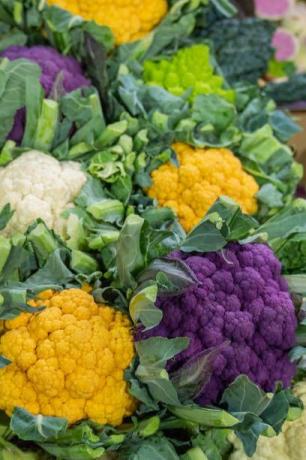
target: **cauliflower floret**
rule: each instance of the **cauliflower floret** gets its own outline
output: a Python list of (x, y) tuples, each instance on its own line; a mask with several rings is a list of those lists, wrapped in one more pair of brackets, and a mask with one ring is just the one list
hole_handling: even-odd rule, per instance
[(154, 28), (167, 13), (168, 5), (167, 0), (111, 0), (97, 0), (93, 1), (89, 0), (48, 0), (49, 5), (56, 5), (69, 11), (73, 14), (81, 16), (87, 20), (95, 20), (98, 24), (105, 25), (111, 28), (116, 38), (118, 44), (128, 42), (142, 38)]
[[(260, 437), (257, 446), (256, 453), (250, 458), (253, 460), (305, 460), (306, 442), (305, 434), (306, 432), (306, 411), (304, 410), (300, 418), (292, 422), (286, 422), (283, 427), (282, 433), (277, 436), (272, 438)], [(231, 455), (229, 460), (247, 460), (249, 459), (244, 452), (240, 441), (236, 437), (233, 442), (237, 450)], [(306, 382), (300, 382), (294, 386), (294, 392), (303, 402), (306, 407)]]
[(33, 150), (20, 156), (5, 167), (0, 168), (0, 208), (9, 203), (15, 212), (8, 224), (0, 233), (6, 236), (10, 236), (17, 232), (24, 232), (35, 219), (40, 218), (44, 220), (47, 226), (53, 229), (64, 237), (64, 232), (65, 222), (61, 215), (64, 210), (70, 207), (86, 181), (86, 174), (82, 171), (79, 163), (70, 161), (68, 162), (60, 162), (51, 156), (38, 151)]
[(130, 364), (134, 356), (133, 337), (129, 320), (124, 314), (110, 307), (96, 304), (92, 296), (81, 289), (68, 289), (58, 293), (47, 290), (35, 299), (29, 302), (33, 307), (46, 306), (38, 315), (24, 313), (15, 319), (4, 322), (4, 333), (0, 340), (0, 354), (10, 359), (12, 363), (0, 370), (0, 407), (10, 415), (16, 406), (24, 408), (34, 414), (64, 417), (71, 423), (84, 419), (91, 419), (102, 424), (119, 425), (125, 416), (131, 415), (135, 408), (135, 402), (128, 392), (127, 383), (124, 378), (124, 371)]
[(157, 199), (160, 206), (172, 208), (176, 212), (181, 223), (186, 231), (190, 231), (205, 215), (214, 202), (222, 195), (227, 195), (238, 203), (246, 214), (254, 214), (257, 210), (256, 192), (260, 189), (254, 178), (244, 171), (240, 162), (229, 149), (196, 149), (184, 144), (178, 143), (173, 146), (177, 154), (180, 165), (178, 167), (170, 162), (161, 166), (152, 173), (152, 185), (148, 192), (149, 197)]
[(241, 374), (245, 374), (265, 391), (274, 391), (276, 381), (281, 381), (285, 387), (289, 387), (295, 372), (295, 366), (288, 357), (288, 352), (295, 344), (296, 317), (294, 307), (286, 282), (281, 275), (281, 264), (268, 246), (261, 244), (246, 244), (230, 243), (222, 251), (203, 254), (192, 254), (177, 252), (171, 255), (185, 262), (197, 276), (199, 283), (192, 286), (182, 294), (172, 297), (158, 296), (157, 305), (163, 312), (163, 318), (160, 324), (152, 330), (140, 333), (140, 337), (161, 336), (171, 338), (179, 336), (186, 336), (190, 338), (190, 343), (188, 348), (169, 362), (169, 371), (175, 370), (203, 351), (217, 346), (218, 353), (212, 365), (212, 375), (208, 383), (199, 395), (198, 402), (203, 405), (217, 402), (225, 389)]

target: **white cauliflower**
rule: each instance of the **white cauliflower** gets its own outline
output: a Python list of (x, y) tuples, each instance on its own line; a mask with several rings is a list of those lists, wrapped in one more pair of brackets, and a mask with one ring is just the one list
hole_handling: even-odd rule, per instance
[(11, 207), (15, 212), (8, 224), (0, 233), (5, 236), (11, 236), (17, 232), (23, 232), (38, 218), (43, 219), (47, 226), (63, 236), (65, 222), (61, 215), (64, 210), (72, 206), (73, 201), (79, 193), (87, 178), (86, 174), (82, 171), (79, 163), (70, 161), (61, 162), (49, 155), (33, 150), (22, 155), (4, 167), (0, 168), (0, 210), (5, 204), (10, 203)]
[[(273, 438), (261, 437), (259, 439), (256, 452), (251, 458), (251, 460), (305, 460), (306, 444), (306, 410), (304, 410), (300, 418), (292, 422), (287, 422), (285, 423), (281, 434)], [(235, 452), (231, 455), (229, 460), (250, 460), (243, 451), (241, 442), (236, 437), (234, 444), (236, 448)], [(299, 382), (294, 389), (294, 393), (299, 397), (300, 397), (306, 408), (306, 382)]]

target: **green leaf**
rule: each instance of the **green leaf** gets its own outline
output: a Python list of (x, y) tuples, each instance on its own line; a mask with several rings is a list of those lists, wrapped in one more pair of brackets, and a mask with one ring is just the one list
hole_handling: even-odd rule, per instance
[(37, 222), (33, 229), (30, 230), (27, 236), (27, 240), (33, 245), (36, 255), (44, 264), (48, 258), (55, 250), (59, 248), (60, 245), (52, 231), (48, 229), (44, 222)]
[(169, 410), (176, 416), (183, 419), (197, 424), (202, 426), (220, 428), (231, 427), (239, 423), (239, 419), (235, 417), (229, 413), (221, 409), (203, 408), (199, 406), (195, 405), (185, 405), (187, 406), (173, 407), (169, 407)]
[(202, 222), (193, 229), (187, 236), (181, 247), (184, 252), (212, 252), (217, 251), (223, 248), (227, 243), (226, 239), (224, 237), (216, 226), (205, 218)]
[(65, 261), (68, 255), (68, 251), (63, 249), (56, 249), (50, 256), (46, 262), (44, 266), (26, 280), (23, 286), (30, 289), (34, 289), (40, 286), (50, 286), (54, 285), (60, 287), (65, 285), (74, 278), (74, 274), (67, 268)]
[(208, 460), (208, 458), (200, 447), (194, 447), (190, 449), (181, 457), (181, 460)]
[(161, 320), (163, 315), (162, 311), (155, 306), (155, 302), (157, 297), (158, 290), (157, 285), (153, 284), (153, 285), (148, 286), (135, 294), (132, 298), (129, 305), (129, 309), (130, 315), (135, 325), (140, 321), (146, 329), (150, 329), (158, 325)]
[(148, 419), (142, 421), (139, 425), (139, 435), (142, 437), (149, 437), (154, 435), (159, 430), (160, 426), (160, 418), (157, 416), (153, 416)]
[(9, 365), (10, 363), (11, 365), (11, 361), (3, 356), (1, 354), (0, 357), (0, 367), (1, 369)]
[(145, 220), (134, 214), (132, 214), (127, 217), (120, 234), (117, 244), (117, 255), (116, 260), (120, 282), (123, 287), (130, 287), (134, 284), (133, 279), (133, 274), (143, 266), (144, 261), (140, 246), (141, 231)]
[(140, 445), (136, 445), (131, 448), (132, 452), (127, 456), (126, 455), (126, 460), (175, 460), (180, 460), (174, 448), (168, 439), (163, 436), (158, 436), (152, 437), (143, 441)]
[(232, 430), (226, 429), (222, 429), (210, 429), (204, 433), (200, 433), (193, 441), (193, 445), (201, 447), (207, 456), (209, 460), (223, 460), (228, 452), (231, 450), (232, 446), (228, 439), (228, 438)]
[(277, 238), (281, 238), (284, 240), (291, 235), (298, 233), (302, 233), (306, 232), (306, 208), (300, 208), (290, 205), (285, 208), (279, 212), (274, 216), (268, 220), (262, 225), (258, 229), (255, 233), (267, 233), (271, 241)]
[(212, 375), (212, 364), (220, 352), (222, 346), (205, 350), (191, 358), (186, 362), (176, 371), (170, 374), (172, 383), (173, 383), (178, 393), (179, 398), (182, 402), (194, 400), (198, 397), (209, 381)]
[(295, 275), (286, 275), (285, 278), (288, 284), (290, 291), (296, 293), (304, 295), (306, 295), (306, 274), (297, 275), (299, 274)]
[[(26, 82), (31, 80), (31, 85), (39, 91), (41, 87), (39, 81), (41, 70), (38, 65), (30, 61), (22, 59), (19, 59), (15, 61), (2, 60), (0, 67), (0, 104), (1, 108), (0, 113), (1, 120), (0, 131), (0, 145), (3, 145), (12, 127), (17, 110), (25, 106), (26, 102)], [(35, 106), (36, 102), (32, 99), (31, 104)]]
[(75, 201), (77, 205), (83, 208), (86, 208), (97, 202), (98, 202), (106, 198), (106, 195), (104, 191), (100, 180), (97, 179), (90, 176), (89, 175), (85, 184), (82, 188), (78, 196)]
[(270, 123), (277, 137), (283, 142), (287, 142), (296, 134), (302, 130), (299, 125), (295, 123), (293, 119), (284, 112), (279, 110), (275, 110), (270, 116)]
[(6, 226), (13, 215), (15, 211), (11, 209), (11, 205), (8, 203), (1, 209), (0, 214), (0, 230), (3, 230)]
[(265, 421), (264, 422), (273, 427), (273, 430), (278, 434), (280, 433), (283, 424), (287, 417), (289, 408), (289, 404), (286, 393), (284, 391), (280, 391), (275, 393), (268, 406), (261, 414), (261, 418)]
[(63, 418), (51, 417), (47, 417), (40, 415), (34, 416), (25, 410), (17, 407), (13, 412), (11, 419), (10, 426), (11, 430), (21, 439), (27, 441), (42, 442), (48, 440), (48, 439), (57, 437), (61, 433), (67, 430), (68, 424), (67, 420)]
[(87, 207), (87, 211), (96, 219), (99, 221), (103, 221), (109, 223), (117, 223), (123, 218), (124, 212), (124, 205), (118, 200), (108, 199), (104, 199), (94, 203)]
[(87, 445), (82, 444), (69, 446), (63, 446), (52, 444), (44, 443), (39, 445), (47, 452), (53, 456), (63, 459), (68, 460), (83, 460), (100, 459), (104, 457), (105, 449), (102, 447), (98, 447), (94, 448)]
[(170, 294), (174, 293), (178, 295), (191, 286), (198, 283), (196, 276), (188, 266), (182, 261), (177, 259), (173, 260), (167, 259), (155, 259), (140, 275), (138, 278), (138, 283), (142, 283), (156, 279), (158, 282), (158, 290), (159, 294)]
[(229, 126), (234, 124), (237, 115), (235, 106), (219, 96), (214, 94), (208, 95), (201, 95), (196, 97), (193, 107), (192, 117), (196, 122), (211, 126), (217, 133), (222, 132), (228, 128)]
[(257, 443), (259, 436), (263, 434), (267, 430), (269, 429), (269, 425), (263, 422), (261, 418), (251, 413), (247, 413), (244, 417), (243, 424), (237, 426), (235, 433), (240, 440), (242, 441), (244, 449), (247, 455), (251, 457), (256, 451)]
[(241, 412), (251, 412), (256, 415), (260, 415), (269, 405), (271, 400), (264, 392), (245, 375), (241, 375), (235, 379), (235, 380), (224, 392), (220, 404), (226, 404), (227, 409), (232, 413)]
[(175, 405), (179, 406), (180, 404), (176, 390), (171, 381), (165, 378), (155, 378), (150, 381), (150, 378), (146, 378), (145, 381), (150, 393), (157, 402), (161, 402), (168, 405)]
[(10, 240), (10, 239), (3, 237), (5, 236), (0, 235), (0, 274), (4, 267), (9, 257), (11, 250), (12, 246)]
[(283, 194), (279, 191), (277, 189), (273, 184), (269, 183), (262, 186), (257, 194), (257, 198), (260, 202), (264, 204), (270, 208), (279, 208), (283, 206)]
[(140, 360), (141, 364), (145, 366), (148, 365), (163, 368), (168, 360), (172, 359), (175, 356), (187, 348), (189, 344), (189, 339), (185, 337), (181, 337), (170, 339), (163, 337), (153, 337), (148, 339), (135, 342), (135, 347)]
[(239, 206), (234, 201), (227, 197), (221, 196), (209, 210), (207, 214), (204, 218), (187, 236), (181, 247), (184, 252), (212, 252), (220, 250), (226, 245), (228, 241), (236, 240), (247, 237), (250, 231), (259, 226), (257, 221), (250, 216), (243, 214)]

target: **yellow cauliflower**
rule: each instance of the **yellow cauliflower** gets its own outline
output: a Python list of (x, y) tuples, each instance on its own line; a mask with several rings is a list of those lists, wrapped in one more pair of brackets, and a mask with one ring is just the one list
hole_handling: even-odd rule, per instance
[(5, 331), (0, 340), (0, 354), (10, 359), (12, 363), (0, 370), (0, 408), (11, 414), (15, 406), (24, 408), (33, 414), (64, 417), (71, 423), (84, 419), (90, 419), (102, 424), (119, 425), (125, 416), (131, 415), (135, 407), (135, 402), (128, 392), (127, 383), (124, 378), (124, 371), (130, 364), (134, 355), (133, 340), (130, 322), (122, 313), (104, 305), (97, 305), (91, 295), (80, 289), (68, 289), (59, 293), (48, 291), (43, 292), (37, 299), (29, 302), (33, 307), (46, 306), (44, 310), (35, 314), (24, 313), (15, 319), (4, 322)]
[(109, 26), (112, 30), (115, 36), (117, 44), (120, 44), (136, 40), (141, 38), (151, 31), (167, 13), (167, 0), (79, 0), (48, 0), (48, 4), (58, 6), (67, 10), (73, 14), (81, 16), (87, 20), (93, 20), (99, 24)]
[(178, 143), (173, 146), (177, 154), (179, 162), (179, 168), (170, 162), (161, 166), (152, 173), (152, 185), (148, 192), (149, 197), (157, 199), (160, 206), (172, 208), (176, 212), (181, 223), (186, 231), (190, 231), (205, 215), (214, 202), (222, 195), (226, 195), (236, 201), (245, 213), (254, 214), (257, 210), (256, 194), (259, 188), (254, 178), (245, 172), (238, 158), (228, 149), (210, 149), (193, 148), (185, 144)]
[[(261, 437), (258, 442), (256, 453), (251, 458), (251, 460), (305, 460), (306, 444), (306, 410), (304, 410), (301, 417), (292, 422), (286, 422), (284, 426), (281, 434), (273, 438)], [(234, 443), (237, 450), (231, 455), (229, 460), (248, 460), (250, 459), (244, 452), (240, 441), (236, 437)], [(300, 397), (306, 407), (306, 382), (300, 382), (294, 386), (294, 393), (299, 397)]]

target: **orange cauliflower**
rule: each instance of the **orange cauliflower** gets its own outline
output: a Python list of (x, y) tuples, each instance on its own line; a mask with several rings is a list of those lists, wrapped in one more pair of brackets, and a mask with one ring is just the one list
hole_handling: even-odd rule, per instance
[(162, 165), (152, 173), (152, 185), (148, 192), (149, 197), (157, 199), (160, 206), (169, 207), (176, 212), (181, 223), (186, 231), (190, 231), (205, 215), (214, 202), (222, 195), (226, 195), (236, 201), (245, 213), (254, 214), (257, 210), (257, 202), (255, 196), (259, 188), (253, 177), (243, 171), (240, 160), (228, 149), (209, 149), (193, 148), (185, 144), (178, 143), (173, 146), (176, 152), (180, 165), (178, 167), (171, 163)]
[(117, 43), (120, 44), (136, 40), (141, 38), (151, 31), (167, 13), (168, 6), (167, 0), (97, 0), (93, 1), (87, 0), (48, 0), (48, 4), (58, 6), (67, 10), (73, 14), (81, 16), (87, 20), (93, 20), (99, 24), (109, 26), (112, 30), (115, 36)]
[(130, 364), (134, 356), (133, 340), (130, 322), (122, 313), (104, 305), (97, 305), (91, 295), (80, 289), (68, 289), (59, 293), (46, 290), (35, 300), (29, 302), (33, 307), (45, 306), (46, 308), (36, 314), (23, 313), (15, 319), (3, 322), (5, 331), (0, 340), (0, 354), (8, 358), (12, 363), (0, 370), (0, 408), (10, 415), (15, 407), (22, 407), (34, 414), (65, 417), (71, 424), (85, 418), (104, 424), (119, 425), (125, 416), (131, 415), (136, 405), (127, 390), (127, 383), (124, 379), (124, 371)]

